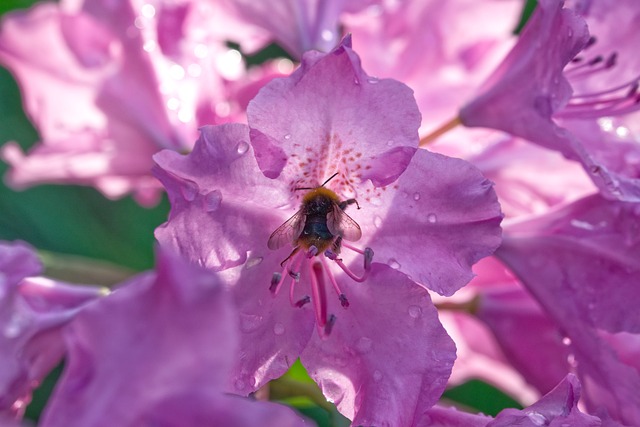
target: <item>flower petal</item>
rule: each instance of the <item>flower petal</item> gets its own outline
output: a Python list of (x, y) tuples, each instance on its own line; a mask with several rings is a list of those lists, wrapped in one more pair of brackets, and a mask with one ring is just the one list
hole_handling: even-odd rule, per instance
[(607, 201), (600, 196), (594, 195), (542, 216), (509, 227), (502, 246), (496, 253), (500, 259), (508, 265), (538, 299), (559, 307), (571, 305), (578, 311), (578, 316), (585, 324), (599, 327), (612, 332), (640, 332), (640, 314), (635, 308), (639, 290), (636, 285), (640, 280), (640, 272), (637, 261), (640, 257), (640, 210), (635, 203), (615, 202)]
[[(269, 234), (285, 220), (275, 209), (288, 201), (289, 193), (280, 182), (266, 178), (261, 174), (252, 155), (246, 126), (238, 124), (202, 127), (200, 137), (191, 153), (185, 156), (169, 150), (162, 151), (153, 157), (156, 163), (154, 173), (167, 189), (172, 206), (169, 221), (156, 230), (156, 238), (164, 245), (168, 245), (192, 261), (213, 269), (223, 269), (243, 264), (247, 258), (247, 251), (257, 248), (266, 248)], [(265, 280), (270, 280), (270, 274)]]
[(601, 427), (601, 419), (580, 412), (577, 407), (580, 396), (581, 387), (576, 377), (570, 374), (553, 390), (534, 404), (523, 410), (506, 409), (497, 415), (495, 420), (489, 423), (487, 427), (529, 426), (533, 427), (547, 425), (561, 425), (569, 427)]
[(291, 182), (291, 187), (317, 186), (336, 172), (341, 172), (342, 179), (334, 183), (355, 191), (350, 183), (371, 179), (377, 187), (394, 181), (406, 168), (417, 146), (420, 115), (410, 89), (403, 84), (389, 79), (372, 79), (360, 67), (359, 59), (350, 47), (350, 41), (347, 37), (335, 50), (328, 54), (311, 51), (304, 56), (300, 68), (287, 78), (273, 80), (263, 88), (249, 105), (247, 113), (252, 142), (260, 168), (267, 177), (274, 178), (283, 173), (285, 181)]
[[(398, 191), (381, 193), (380, 200), (363, 207), (362, 212), (353, 212), (354, 219), (362, 218), (364, 210), (371, 220), (360, 222), (364, 235), (373, 236), (368, 244), (374, 250), (376, 258), (398, 268), (419, 283), (443, 295), (450, 295), (470, 281), (473, 276), (471, 266), (480, 259), (489, 255), (497, 248), (501, 240), (500, 224), (502, 217), (496, 195), (491, 183), (473, 166), (469, 163), (419, 149), (410, 165), (397, 182)], [(376, 204), (382, 205), (378, 210)]]
[(126, 282), (107, 297), (88, 307), (76, 317), (65, 333), (68, 355), (64, 371), (44, 414), (43, 425), (67, 426), (106, 425), (130, 426), (155, 405), (188, 390), (198, 393), (214, 389), (221, 392), (233, 359), (233, 349), (236, 345), (235, 318), (230, 302), (218, 278), (213, 274), (190, 265), (173, 254), (160, 252), (157, 273), (144, 273)]
[(72, 319), (83, 306), (104, 294), (101, 288), (85, 286), (73, 286), (40, 277), (24, 277), (40, 273), (41, 265), (32, 248), (23, 243), (8, 244), (2, 241), (0, 248), (0, 365), (0, 418), (4, 416), (20, 418), (31, 397), (31, 392), (62, 359), (64, 352), (61, 328)]
[(365, 284), (349, 287), (348, 294), (351, 305), (345, 310), (339, 306), (337, 298), (329, 299), (329, 310), (338, 316), (330, 336), (324, 340), (315, 333), (300, 359), (329, 400), (335, 402), (340, 412), (352, 420), (354, 425), (420, 425), (422, 414), (438, 400), (445, 387), (455, 356), (455, 346), (438, 321), (436, 311), (426, 291), (412, 282), (404, 275), (382, 264), (375, 263)]

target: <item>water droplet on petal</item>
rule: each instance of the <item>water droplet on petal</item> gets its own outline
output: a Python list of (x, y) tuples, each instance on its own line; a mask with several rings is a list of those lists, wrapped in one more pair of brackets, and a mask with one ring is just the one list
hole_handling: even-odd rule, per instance
[(197, 184), (195, 182), (191, 181), (185, 181), (184, 180), (183, 185), (181, 188), (181, 192), (183, 196), (186, 201), (193, 201), (196, 197), (196, 196), (199, 192), (199, 188)]
[(354, 79), (354, 84), (359, 85), (360, 83), (359, 79), (356, 77)]
[(538, 426), (542, 426), (546, 424), (547, 420), (545, 416), (539, 413), (535, 412), (530, 412), (532, 413), (527, 414), (528, 417), (533, 424)]
[(370, 338), (366, 337), (362, 337), (356, 342), (356, 346), (357, 350), (361, 353), (366, 353), (370, 351), (373, 345), (373, 341)]
[(432, 213), (429, 213), (427, 216), (427, 221), (432, 224), (435, 224), (437, 222), (437, 218), (436, 214)]
[(408, 309), (409, 316), (415, 319), (419, 318), (422, 314), (422, 310), (421, 307), (415, 305), (411, 305)]
[(275, 335), (283, 335), (285, 331), (285, 328), (283, 324), (278, 322), (279, 323), (275, 323), (273, 330)]
[(332, 31), (328, 29), (326, 29), (321, 32), (321, 38), (325, 41), (329, 42), (333, 40), (334, 39), (334, 35)]
[(373, 197), (370, 199), (370, 203), (375, 206), (381, 206), (382, 204), (382, 200), (378, 197)]
[(421, 195), (419, 194), (421, 193), (415, 192), (413, 195), (413, 199), (416, 201), (420, 200)]
[(571, 341), (572, 342), (570, 338), (568, 337), (564, 337), (562, 340), (562, 344), (566, 346), (567, 346), (571, 345)]
[(6, 338), (10, 339), (15, 338), (22, 333), (22, 332), (27, 325), (28, 320), (23, 314), (16, 312), (11, 317), (5, 327), (3, 331)]
[(383, 375), (379, 370), (375, 370), (373, 373), (373, 377), (374, 381), (378, 382), (382, 379)]
[(222, 199), (222, 193), (218, 190), (214, 190), (204, 195), (204, 207), (207, 212), (212, 212), (218, 209), (221, 203)]
[(259, 328), (263, 320), (262, 316), (242, 313), (240, 315), (240, 326), (242, 331), (247, 333), (254, 331)]
[(258, 265), (263, 261), (263, 257), (256, 257), (254, 258), (250, 258), (246, 260), (245, 267), (246, 269), (250, 269)]
[(290, 140), (291, 138), (291, 134), (286, 134), (285, 136), (284, 134), (284, 139), (286, 140)]
[(377, 84), (379, 81), (379, 79), (375, 77), (370, 77), (366, 80), (371, 84)]
[(249, 148), (249, 144), (245, 141), (241, 141), (237, 144), (236, 149), (237, 153), (240, 155), (242, 155), (246, 153), (247, 152)]
[(395, 141), (394, 143), (394, 140), (388, 140), (386, 144), (386, 145), (390, 147), (394, 145)]
[(378, 228), (382, 226), (382, 219), (381, 217), (376, 215), (373, 220), (374, 224), (375, 227)]
[(390, 258), (388, 261), (388, 265), (392, 268), (395, 269), (399, 269), (401, 266), (399, 262), (394, 258)]

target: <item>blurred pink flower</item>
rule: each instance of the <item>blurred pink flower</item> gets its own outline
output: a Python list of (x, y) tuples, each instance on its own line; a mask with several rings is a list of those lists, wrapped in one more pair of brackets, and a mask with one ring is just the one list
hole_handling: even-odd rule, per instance
[(564, 8), (561, 0), (538, 1), (538, 7), (522, 32), (516, 45), (480, 90), (479, 94), (460, 110), (460, 120), (467, 126), (479, 126), (502, 130), (529, 140), (544, 147), (558, 151), (570, 159), (579, 161), (602, 192), (608, 198), (629, 201), (640, 201), (640, 183), (637, 164), (640, 152), (636, 144), (609, 144), (605, 131), (598, 131), (597, 119), (606, 120), (599, 123), (602, 128), (611, 121), (611, 116), (623, 116), (640, 109), (637, 91), (640, 74), (640, 66), (635, 49), (640, 39), (640, 34), (636, 30), (636, 18), (640, 13), (639, 3), (633, 1), (611, 2), (596, 0), (588, 2), (573, 2), (575, 9)]
[[(393, 80), (371, 78), (363, 72), (348, 39), (331, 53), (308, 52), (299, 69), (286, 79), (276, 79), (264, 87), (248, 108), (249, 129), (239, 124), (205, 128), (193, 151), (186, 156), (166, 150), (154, 156), (158, 166), (154, 171), (167, 189), (173, 207), (168, 222), (156, 230), (158, 240), (187, 256), (192, 261), (222, 272), (230, 283), (240, 309), (240, 328), (244, 332), (232, 390), (247, 393), (282, 374), (298, 356), (328, 397), (354, 424), (419, 424), (421, 411), (434, 403), (444, 388), (454, 356), (452, 342), (441, 327), (426, 291), (415, 282), (449, 295), (473, 277), (469, 267), (499, 245), (501, 213), (491, 186), (476, 169), (463, 161), (417, 150), (419, 115), (409, 89)], [(349, 208), (347, 212), (358, 223), (364, 250), (343, 241), (339, 259), (333, 250), (304, 248), (282, 263), (293, 247), (271, 252), (267, 247), (270, 234), (296, 211), (303, 195), (297, 187), (315, 187), (336, 172), (337, 176), (324, 186), (343, 199), (356, 198), (361, 209)], [(333, 299), (325, 296), (325, 282), (338, 293)], [(278, 295), (285, 282), (290, 283), (289, 298)], [(371, 247), (385, 264), (372, 263)], [(367, 284), (355, 287), (353, 281)]]
[(353, 35), (355, 49), (361, 56), (364, 68), (373, 76), (393, 78), (401, 81), (413, 89), (419, 108), (423, 113), (421, 130), (431, 130), (442, 124), (470, 97), (477, 86), (487, 77), (514, 42), (513, 32), (522, 4), (518, 1), (474, 0), (436, 1), (377, 2), (359, 13), (344, 16), (345, 30)]
[(425, 418), (429, 421), (424, 426), (435, 427), (528, 427), (551, 426), (574, 427), (622, 427), (621, 425), (605, 416), (601, 418), (582, 413), (578, 407), (581, 394), (581, 385), (577, 378), (570, 373), (552, 390), (535, 403), (522, 410), (508, 408), (503, 410), (493, 419), (482, 414), (475, 415), (460, 411), (455, 408), (434, 407), (427, 411)]
[[(214, 23), (223, 18), (215, 6), (196, 1), (177, 3), (158, 1), (139, 3), (129, 1), (91, 0), (82, 1), (64, 0), (58, 4), (40, 4), (27, 11), (14, 12), (3, 17), (0, 38), (0, 62), (14, 73), (23, 91), (25, 109), (40, 132), (42, 141), (25, 156), (16, 144), (7, 144), (2, 151), (3, 158), (13, 167), (8, 177), (13, 186), (22, 187), (39, 183), (73, 183), (95, 186), (108, 197), (115, 199), (131, 192), (142, 204), (153, 204), (158, 198), (160, 187), (150, 173), (152, 154), (163, 148), (188, 151), (197, 136), (196, 128), (205, 123), (218, 123), (244, 118), (244, 109), (233, 100), (240, 81), (248, 83), (240, 53), (226, 47), (224, 35), (216, 33)], [(266, 71), (273, 76), (275, 70)]]
[(85, 286), (73, 286), (41, 277), (36, 277), (42, 272), (42, 267), (33, 249), (26, 244), (19, 242), (14, 243), (0, 242), (0, 331), (0, 418), (21, 418), (26, 406), (30, 401), (32, 392), (44, 378), (62, 359), (65, 352), (62, 337), (62, 329), (77, 313), (83, 306), (104, 294), (101, 288)]
[(627, 332), (635, 334), (640, 333), (640, 318), (636, 309), (640, 271), (637, 261), (640, 257), (640, 209), (637, 203), (607, 201), (597, 194), (567, 205), (559, 207), (545, 214), (511, 224), (505, 230), (505, 240), (496, 254), (519, 278), (566, 337), (566, 343), (571, 353), (570, 361), (585, 385), (585, 399), (591, 412), (606, 409), (613, 418), (630, 425), (640, 424), (640, 399), (634, 391), (640, 389), (640, 376), (636, 366), (628, 364), (622, 356), (616, 354), (597, 331), (605, 330), (611, 333)]
[[(275, 2), (258, 2), (250, 0), (217, 0), (224, 10), (246, 26), (245, 30), (253, 34), (264, 43), (268, 41), (275, 41), (295, 58), (300, 59), (305, 51), (316, 50), (327, 52), (334, 48), (340, 41), (340, 25), (343, 12), (356, 12), (371, 4), (380, 2), (377, 0), (283, 0)], [(230, 34), (230, 39), (234, 41), (234, 35)], [(250, 51), (252, 46), (248, 46)]]

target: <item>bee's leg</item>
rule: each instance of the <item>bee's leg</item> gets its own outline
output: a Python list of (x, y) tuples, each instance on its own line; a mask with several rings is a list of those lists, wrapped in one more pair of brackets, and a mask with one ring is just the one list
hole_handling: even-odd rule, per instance
[(340, 253), (341, 249), (342, 240), (343, 240), (341, 236), (338, 236), (334, 241), (332, 245), (332, 249), (335, 254), (337, 255)]
[(358, 200), (351, 198), (353, 199), (348, 199), (341, 202), (340, 202), (338, 206), (343, 210), (345, 210), (347, 206), (352, 204), (356, 204), (358, 210), (360, 207), (357, 201)]
[(294, 255), (299, 251), (300, 247), (301, 246), (296, 246), (293, 250), (280, 264), (281, 267), (284, 267), (284, 264)]

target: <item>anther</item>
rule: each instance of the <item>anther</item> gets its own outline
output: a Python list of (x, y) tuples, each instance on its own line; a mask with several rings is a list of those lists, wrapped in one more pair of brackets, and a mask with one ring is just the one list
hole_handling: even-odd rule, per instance
[(617, 60), (617, 52), (613, 52), (607, 59), (607, 60), (605, 64), (605, 68), (610, 68), (614, 66), (616, 64)]
[(595, 36), (591, 36), (588, 40), (584, 48), (585, 49), (586, 49), (593, 45), (597, 42), (597, 40)]
[(349, 302), (345, 294), (340, 294), (339, 297), (339, 299), (341, 303), (342, 307), (347, 308), (350, 306)]
[(330, 334), (336, 321), (336, 316), (332, 314), (329, 318), (327, 322), (324, 327), (324, 331), (325, 337), (328, 337)]
[(371, 269), (372, 259), (373, 261), (374, 252), (370, 247), (366, 247), (364, 251), (364, 267), (365, 271), (369, 271)]
[(295, 305), (297, 308), (301, 308), (302, 307), (311, 301), (311, 299), (308, 295), (304, 297), (296, 302)]
[(312, 258), (318, 254), (318, 249), (315, 245), (311, 245), (307, 251), (306, 255), (308, 259)]
[(288, 271), (289, 276), (295, 280), (297, 282), (299, 282), (300, 278), (300, 272), (295, 272), (291, 270)]
[(330, 249), (327, 249), (324, 253), (325, 256), (331, 260), (336, 260), (338, 256), (337, 253)]
[(279, 288), (279, 287), (282, 283), (282, 274), (277, 272), (274, 272), (272, 277), (271, 282), (269, 289), (272, 293), (276, 294)]
[(598, 55), (587, 62), (588, 65), (591, 66), (595, 65), (603, 61), (604, 59), (602, 55)]

